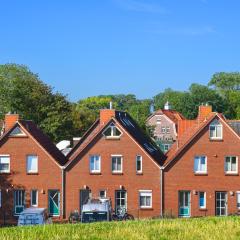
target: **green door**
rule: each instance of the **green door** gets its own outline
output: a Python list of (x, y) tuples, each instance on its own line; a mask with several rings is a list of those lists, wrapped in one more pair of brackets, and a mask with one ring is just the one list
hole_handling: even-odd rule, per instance
[(52, 216), (59, 216), (60, 214), (60, 191), (58, 190), (49, 190), (48, 196), (49, 200), (48, 199), (49, 203), (49, 215)]
[(179, 191), (179, 216), (182, 217), (189, 217), (190, 215), (190, 191)]

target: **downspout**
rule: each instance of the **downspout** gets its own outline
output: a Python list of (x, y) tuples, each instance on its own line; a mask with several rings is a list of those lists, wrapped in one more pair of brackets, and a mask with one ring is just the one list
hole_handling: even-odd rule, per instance
[(62, 192), (61, 190), (62, 194), (61, 199), (62, 199), (61, 203), (61, 207), (62, 217), (65, 218), (65, 168), (63, 165), (61, 168), (62, 187), (61, 185), (62, 189)]
[(163, 217), (163, 173), (164, 167), (160, 167), (160, 199), (161, 203), (160, 208), (160, 216)]

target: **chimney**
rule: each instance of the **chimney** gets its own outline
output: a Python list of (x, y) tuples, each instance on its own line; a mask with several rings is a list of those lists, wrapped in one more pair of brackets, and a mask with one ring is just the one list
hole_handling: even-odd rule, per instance
[(101, 125), (105, 124), (113, 117), (115, 117), (115, 110), (113, 109), (101, 109), (100, 112), (100, 123)]
[(15, 123), (19, 120), (19, 114), (13, 114), (9, 112), (9, 113), (5, 115), (4, 126), (4, 132), (8, 131), (11, 127), (13, 127)]
[(204, 121), (208, 118), (209, 114), (212, 113), (212, 106), (211, 106), (207, 104), (205, 105), (200, 105), (199, 107), (198, 118), (198, 122), (200, 123)]
[(171, 110), (171, 106), (169, 102), (167, 101), (164, 106), (164, 110)]

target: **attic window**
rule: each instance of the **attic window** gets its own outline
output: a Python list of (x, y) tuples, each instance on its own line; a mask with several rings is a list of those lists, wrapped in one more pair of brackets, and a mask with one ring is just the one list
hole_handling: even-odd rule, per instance
[(214, 120), (210, 125), (209, 127), (210, 135), (210, 139), (222, 139), (222, 125), (218, 120)]
[(107, 138), (120, 138), (121, 134), (122, 134), (120, 130), (116, 127), (114, 123), (112, 123), (103, 133), (103, 135)]
[(10, 134), (10, 136), (26, 136), (26, 134), (19, 128), (21, 127), (18, 127), (14, 128)]

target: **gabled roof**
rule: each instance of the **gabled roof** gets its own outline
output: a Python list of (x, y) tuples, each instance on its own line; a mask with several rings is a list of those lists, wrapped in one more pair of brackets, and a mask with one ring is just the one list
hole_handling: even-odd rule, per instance
[(240, 120), (227, 120), (228, 125), (240, 136)]
[(16, 124), (7, 131), (0, 139), (0, 145), (3, 144), (4, 140), (11, 132), (14, 128), (18, 126), (23, 127), (23, 129), (31, 135), (44, 149), (47, 153), (51, 155), (54, 160), (60, 165), (63, 166), (67, 161), (66, 157), (61, 153), (47, 135), (44, 134), (32, 121), (26, 120), (19, 120)]
[(71, 160), (67, 163), (67, 165), (71, 163), (93, 140), (107, 128), (110, 123), (114, 121), (119, 124), (143, 149), (158, 165), (162, 166), (166, 157), (165, 156), (153, 141), (147, 136), (146, 136), (140, 128), (132, 118), (126, 112), (116, 111), (115, 112), (115, 117), (111, 118), (106, 124), (102, 125), (100, 123), (99, 119), (93, 124), (83, 137), (77, 144), (73, 149), (67, 157)]
[(130, 116), (127, 112), (116, 111), (116, 115), (115, 117), (117, 120), (121, 125), (133, 138), (155, 161), (160, 165), (163, 165), (163, 163), (166, 158), (162, 151), (157, 146), (154, 141), (153, 141), (145, 134), (143, 132), (138, 125)]
[(187, 135), (189, 136), (185, 136), (181, 137), (184, 139), (178, 139), (178, 140), (167, 153), (167, 159), (164, 164), (165, 168), (166, 167), (180, 155), (186, 148), (190, 146), (191, 142), (195, 140), (208, 124), (209, 124), (216, 118), (218, 118), (223, 122), (231, 129), (231, 128), (227, 123), (225, 118), (222, 114), (216, 113), (211, 113), (208, 119), (198, 125), (193, 125), (195, 126), (188, 130), (191, 134)]
[(148, 117), (147, 121), (152, 118), (152, 117), (156, 115), (160, 115), (164, 114), (165, 115), (172, 121), (176, 124), (178, 124), (178, 121), (185, 119), (185, 117), (180, 113), (174, 110), (170, 110), (160, 109), (156, 111)]

